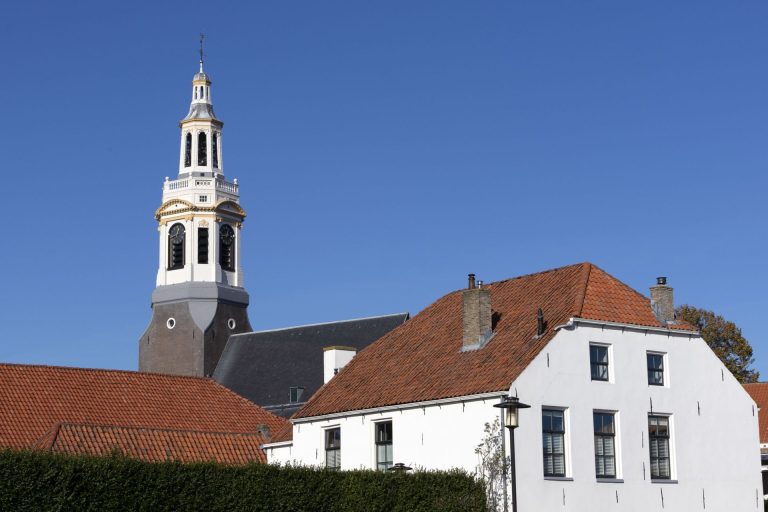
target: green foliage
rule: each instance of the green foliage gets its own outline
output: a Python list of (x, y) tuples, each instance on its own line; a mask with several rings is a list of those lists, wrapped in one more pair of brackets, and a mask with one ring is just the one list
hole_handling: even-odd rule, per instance
[(481, 443), (475, 449), (475, 453), (479, 456), (478, 475), (485, 485), (489, 511), (500, 511), (504, 505), (504, 488), (506, 477), (506, 471), (509, 466), (509, 458), (504, 456), (503, 445), (503, 434), (499, 418), (495, 418), (493, 423), (486, 422), (484, 426), (484, 436)]
[(748, 368), (754, 362), (752, 346), (742, 334), (741, 329), (732, 322), (728, 321), (711, 311), (697, 308), (687, 305), (676, 308), (676, 318), (697, 327), (701, 332), (703, 338), (734, 376), (742, 383), (758, 382), (759, 374), (757, 370)]
[(416, 472), (408, 475), (369, 471), (330, 471), (305, 467), (283, 467), (261, 464), (226, 466), (213, 463), (184, 464), (171, 462), (147, 463), (116, 455), (108, 457), (67, 456), (43, 452), (7, 451), (0, 451), (0, 510), (27, 511), (110, 511), (121, 510), (161, 512), (165, 511), (334, 512), (459, 512), (484, 511), (486, 502), (482, 483), (462, 471), (438, 472)]

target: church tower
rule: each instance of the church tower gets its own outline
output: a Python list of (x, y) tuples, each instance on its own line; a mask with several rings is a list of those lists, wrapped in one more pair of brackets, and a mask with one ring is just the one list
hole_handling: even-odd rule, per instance
[(189, 112), (180, 123), (179, 173), (176, 179), (165, 178), (161, 206), (154, 214), (159, 224), (159, 265), (155, 290), (152, 295), (152, 316), (150, 324), (140, 340), (139, 371), (201, 376), (211, 376), (230, 335), (251, 331), (247, 313), (249, 297), (244, 288), (240, 253), (242, 224), (247, 213), (239, 206), (239, 187), (236, 178), (231, 183), (225, 179), (223, 169), (222, 134), (223, 123), (217, 119), (213, 109), (210, 78), (203, 70), (203, 61), (201, 48), (200, 70), (193, 77)]

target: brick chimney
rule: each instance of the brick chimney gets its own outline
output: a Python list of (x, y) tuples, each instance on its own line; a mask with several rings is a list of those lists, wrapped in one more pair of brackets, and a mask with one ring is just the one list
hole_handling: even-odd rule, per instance
[(482, 288), (482, 281), (477, 287), (474, 274), (468, 274), (468, 288), (462, 292), (463, 310), (463, 341), (462, 350), (469, 350), (479, 348), (490, 339), (492, 332), (492, 316), (490, 291)]
[(650, 287), (651, 300), (651, 304), (655, 315), (661, 323), (666, 324), (674, 320), (675, 316), (673, 293), (673, 288), (667, 285), (667, 277), (657, 277), (657, 285)]

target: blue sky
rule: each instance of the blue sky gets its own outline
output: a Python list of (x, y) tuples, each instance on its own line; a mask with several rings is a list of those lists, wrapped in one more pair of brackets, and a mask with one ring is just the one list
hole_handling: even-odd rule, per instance
[(469, 271), (487, 282), (589, 259), (645, 294), (657, 275), (667, 275), (679, 302), (710, 308), (738, 323), (755, 348), (757, 368), (768, 378), (766, 241), (768, 41), (768, 4), (760, 1), (419, 1), (379, 2), (16, 2), (5, 5), (0, 19), (3, 113), (0, 135), (4, 174), (5, 231), (0, 260), (4, 275), (0, 292), (0, 361), (136, 369), (138, 339), (149, 320), (157, 261), (157, 235), (153, 212), (160, 204), (162, 179), (177, 173), (178, 122), (188, 110), (190, 81), (197, 67), (197, 33), (207, 32), (207, 71), (213, 78), (215, 111), (224, 121), (224, 161), (227, 178), (239, 178), (242, 204), (249, 213), (244, 230), (243, 259), (252, 325), (258, 329), (405, 311), (415, 314), (444, 293), (462, 287)]

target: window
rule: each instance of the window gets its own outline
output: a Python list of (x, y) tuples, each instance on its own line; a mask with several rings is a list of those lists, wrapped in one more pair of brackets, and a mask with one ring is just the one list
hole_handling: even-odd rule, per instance
[(199, 202), (208, 202), (208, 196), (206, 195), (199, 195)]
[(544, 472), (544, 477), (566, 477), (565, 460), (565, 433), (564, 410), (558, 410), (542, 409), (543, 448)]
[(659, 353), (647, 353), (647, 361), (648, 383), (650, 385), (664, 386), (664, 355)]
[(590, 355), (591, 377), (592, 380), (603, 381), (609, 381), (609, 351), (607, 346), (590, 344)]
[(376, 464), (377, 470), (386, 470), (393, 466), (393, 446), (392, 421), (375, 423)]
[(230, 271), (235, 271), (235, 236), (233, 228), (227, 224), (223, 224), (220, 229), (219, 258), (219, 262), (223, 270)]
[(665, 416), (656, 416), (650, 415), (648, 429), (649, 433), (649, 442), (651, 477), (653, 479), (671, 479), (671, 474), (670, 454), (669, 441), (670, 437), (669, 430), (669, 417)]
[(296, 403), (300, 402), (302, 396), (305, 388), (303, 387), (290, 387), (289, 394), (289, 403)]
[(198, 264), (208, 264), (208, 258), (209, 232), (208, 228), (198, 228)]
[(185, 150), (184, 167), (190, 167), (191, 165), (192, 136), (191, 133), (187, 133), (185, 137)]
[(615, 417), (614, 413), (600, 412), (593, 412), (596, 477), (599, 478), (616, 478), (616, 461), (615, 438)]
[(212, 152), (213, 168), (219, 168), (218, 149), (218, 134), (214, 131), (212, 141)]
[(168, 237), (168, 270), (180, 269), (184, 267), (185, 261), (184, 255), (185, 237), (185, 229), (183, 225), (177, 222), (170, 227)]
[(327, 469), (339, 470), (341, 467), (341, 455), (340, 451), (341, 447), (340, 440), (340, 428), (334, 428), (325, 430), (325, 465)]
[(197, 165), (202, 166), (207, 166), (207, 138), (206, 133), (200, 132), (198, 135), (198, 161)]

